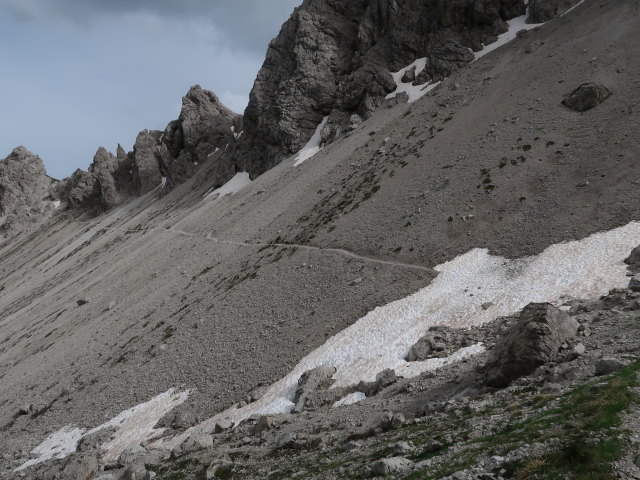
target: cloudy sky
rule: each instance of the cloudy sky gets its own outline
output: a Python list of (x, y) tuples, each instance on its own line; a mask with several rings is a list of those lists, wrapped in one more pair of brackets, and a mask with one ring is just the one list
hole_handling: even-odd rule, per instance
[(77, 167), (86, 169), (99, 145), (114, 151), (119, 141), (129, 151), (138, 132), (143, 129), (162, 129), (179, 114), (181, 99), (191, 85), (198, 84), (215, 92), (228, 107), (240, 113), (244, 110), (254, 78), (263, 60), (268, 43), (301, 0), (0, 0), (0, 158), (4, 158), (16, 145), (23, 145), (42, 157), (50, 175), (59, 178), (70, 175)]

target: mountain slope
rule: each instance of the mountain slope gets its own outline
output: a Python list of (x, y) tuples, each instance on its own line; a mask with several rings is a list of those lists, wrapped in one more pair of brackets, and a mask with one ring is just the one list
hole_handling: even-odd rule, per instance
[[(617, 2), (604, 9), (596, 2), (588, 0), (568, 15), (554, 20), (460, 70), (415, 104), (380, 108), (349, 135), (329, 145), (297, 168), (290, 157), (233, 195), (203, 201), (203, 195), (218, 185), (207, 177), (206, 170), (163, 196), (158, 190), (86, 224), (60, 215), (26, 241), (2, 244), (0, 272), (0, 410), (4, 419), (3, 451), (18, 452), (18, 460), (5, 460), (12, 468), (51, 432), (71, 423), (90, 428), (175, 386), (197, 389), (178, 411), (192, 416), (183, 428), (244, 400), (253, 387), (281, 379), (304, 356), (378, 306), (404, 297), (427, 285), (435, 277), (434, 266), (480, 246), (511, 259), (540, 252), (549, 245), (617, 227), (638, 219), (639, 191), (632, 173), (638, 154), (637, 136), (640, 65), (632, 47), (638, 43), (638, 4), (630, 0)], [(603, 104), (582, 114), (569, 110), (560, 101), (577, 86), (588, 81), (602, 82), (614, 93)], [(24, 405), (34, 404), (30, 414), (13, 416)]]

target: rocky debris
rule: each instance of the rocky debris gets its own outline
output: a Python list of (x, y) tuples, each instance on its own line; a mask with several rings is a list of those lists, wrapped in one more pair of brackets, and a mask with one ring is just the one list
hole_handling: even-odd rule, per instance
[[(430, 328), (428, 332), (415, 343), (411, 348), (405, 358), (407, 362), (422, 361), (432, 358), (442, 358), (447, 357), (459, 349), (474, 343), (474, 336), (468, 331), (439, 326), (435, 326)], [(489, 309), (492, 305), (486, 304), (486, 308), (483, 304), (483, 309)]]
[(578, 325), (575, 319), (550, 304), (544, 303), (533, 303), (524, 308), (520, 315), (518, 323), (504, 336), (498, 339), (495, 346), (489, 353), (484, 372), (485, 380), (488, 385), (499, 387), (504, 387), (517, 378), (530, 374), (537, 368), (555, 359), (563, 345), (576, 336)]
[[(390, 72), (400, 70), (419, 58), (427, 57), (427, 68), (414, 79), (422, 84), (430, 80), (440, 80), (474, 59), (473, 53), (496, 40), (508, 28), (505, 21), (525, 13), (525, 3), (497, 0), (475, 1), (471, 7), (465, 2), (452, 2), (444, 9), (438, 0), (410, 0), (402, 2), (384, 2), (377, 0), (361, 0), (354, 2), (340, 2), (333, 0), (308, 0), (298, 7), (269, 46), (265, 60), (253, 87), (244, 120), (244, 134), (237, 152), (239, 167), (255, 177), (299, 150), (309, 140), (324, 117), (329, 117), (323, 140), (337, 137), (340, 132), (349, 132), (352, 113), (367, 118), (396, 87)], [(409, 81), (416, 72), (407, 72), (404, 79)]]
[(578, 112), (584, 112), (597, 106), (607, 99), (612, 94), (607, 87), (601, 84), (593, 82), (589, 82), (581, 85), (569, 94), (562, 102), (567, 107)]
[(411, 471), (414, 467), (414, 462), (408, 459), (401, 457), (390, 457), (392, 458), (387, 458), (377, 461), (371, 466), (371, 473), (374, 475), (381, 475), (402, 474)]
[(333, 382), (332, 377), (336, 372), (336, 368), (331, 366), (319, 366), (303, 374), (298, 381), (298, 386), (293, 401), (295, 403), (294, 412), (299, 413), (303, 411), (311, 394), (319, 390), (326, 390)]
[(543, 23), (548, 21), (555, 17), (559, 16), (570, 8), (577, 4), (579, 0), (531, 0), (529, 3), (529, 12), (528, 23)]
[(604, 357), (596, 362), (595, 369), (595, 373), (597, 376), (608, 375), (616, 372), (628, 366), (629, 363), (614, 357)]
[(57, 197), (55, 186), (56, 181), (47, 176), (43, 161), (36, 155), (21, 146), (14, 149), (9, 156), (0, 161), (0, 236), (14, 235), (20, 232), (29, 230), (36, 227), (52, 215), (55, 210), (55, 206), (53, 202)]

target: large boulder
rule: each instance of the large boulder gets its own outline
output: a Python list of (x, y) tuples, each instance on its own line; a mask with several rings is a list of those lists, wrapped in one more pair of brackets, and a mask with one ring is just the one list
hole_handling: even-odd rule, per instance
[(554, 360), (562, 346), (576, 335), (578, 327), (576, 320), (552, 305), (547, 303), (533, 303), (526, 306), (521, 312), (518, 322), (503, 336), (498, 339), (494, 348), (490, 351), (484, 371), (485, 382), (490, 386), (501, 387), (507, 386), (511, 381), (531, 373), (537, 368)]
[(309, 396), (314, 392), (321, 390), (325, 390), (329, 388), (333, 382), (332, 378), (336, 371), (335, 367), (322, 365), (304, 373), (298, 380), (298, 386), (293, 401), (295, 403), (294, 412), (299, 413), (303, 411), (307, 402)]
[(14, 235), (19, 232), (28, 230), (36, 226), (51, 215), (55, 208), (53, 203), (54, 197), (54, 180), (47, 176), (43, 162), (39, 157), (21, 146), (14, 149), (9, 156), (0, 161), (0, 236)]
[(589, 82), (581, 85), (569, 94), (562, 102), (567, 107), (579, 112), (584, 112), (597, 106), (606, 100), (611, 94), (611, 93), (607, 87), (601, 84), (593, 82)]

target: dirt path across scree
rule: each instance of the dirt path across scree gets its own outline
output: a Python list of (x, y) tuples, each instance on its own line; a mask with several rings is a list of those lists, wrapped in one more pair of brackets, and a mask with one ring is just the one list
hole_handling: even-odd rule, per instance
[[(221, 244), (238, 246), (261, 247), (276, 247), (289, 248), (291, 247), (309, 251), (336, 253), (336, 254), (355, 259), (385, 265), (394, 266), (424, 271), (433, 274), (437, 273), (431, 268), (419, 265), (406, 263), (402, 262), (382, 260), (371, 257), (361, 255), (344, 249), (334, 248), (326, 248), (290, 243), (272, 243), (250, 242), (243, 242), (218, 239), (209, 234), (204, 237), (208, 240)], [(199, 235), (171, 228), (174, 233), (191, 237), (195, 237)]]

